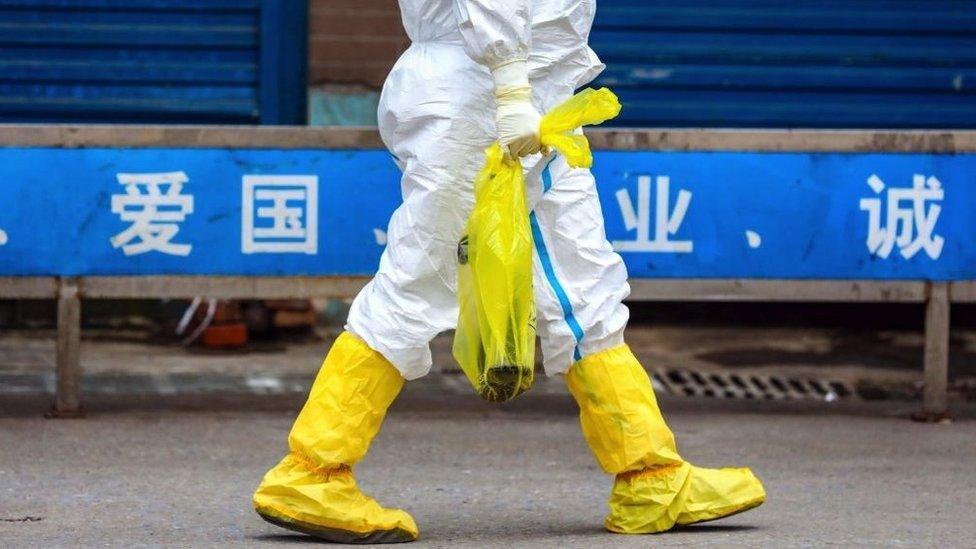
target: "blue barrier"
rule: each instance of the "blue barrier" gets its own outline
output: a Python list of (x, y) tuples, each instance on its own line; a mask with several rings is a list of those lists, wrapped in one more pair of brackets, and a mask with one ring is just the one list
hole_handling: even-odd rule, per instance
[[(7, 206), (0, 211), (0, 275), (370, 275), (384, 246), (386, 221), (399, 202), (399, 171), (386, 151), (374, 150), (167, 148), (8, 148), (0, 148), (0, 191)], [(976, 166), (975, 154), (685, 152), (598, 151), (594, 169), (609, 236), (635, 278), (757, 278), (925, 280), (976, 280)]]
[[(167, 298), (352, 298), (373, 271), (385, 242), (385, 223), (399, 201), (398, 171), (373, 128), (251, 128), (0, 125), (0, 298), (57, 299), (58, 329), (55, 417), (79, 414), (81, 302), (92, 299)], [(598, 130), (587, 133), (598, 152), (595, 171), (609, 237), (629, 265), (633, 300), (743, 300), (925, 303), (924, 419), (947, 417), (950, 303), (976, 303), (976, 257), (968, 239), (976, 225), (976, 132), (904, 131), (664, 130)]]

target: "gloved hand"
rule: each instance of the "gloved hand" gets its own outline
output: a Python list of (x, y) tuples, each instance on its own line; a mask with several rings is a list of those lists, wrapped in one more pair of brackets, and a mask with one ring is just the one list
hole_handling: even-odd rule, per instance
[(495, 68), (491, 71), (495, 82), (496, 114), (496, 128), (503, 150), (513, 158), (517, 158), (538, 152), (541, 148), (539, 132), (541, 116), (531, 102), (531, 87), (528, 80), (528, 69), (525, 61), (514, 61)]

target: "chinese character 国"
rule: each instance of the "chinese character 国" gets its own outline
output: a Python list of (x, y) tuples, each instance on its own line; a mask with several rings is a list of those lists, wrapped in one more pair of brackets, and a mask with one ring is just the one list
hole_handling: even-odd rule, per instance
[(296, 253), (317, 254), (317, 176), (293, 175), (245, 175), (242, 184), (242, 252), (246, 254), (259, 253)]

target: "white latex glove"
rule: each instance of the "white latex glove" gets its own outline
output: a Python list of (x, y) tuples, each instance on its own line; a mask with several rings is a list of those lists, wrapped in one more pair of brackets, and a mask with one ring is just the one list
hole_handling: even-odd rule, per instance
[(496, 128), (503, 150), (513, 158), (517, 158), (538, 152), (541, 148), (539, 133), (541, 116), (531, 102), (531, 87), (528, 81), (528, 69), (525, 61), (514, 61), (495, 68), (492, 72), (495, 83), (496, 113)]

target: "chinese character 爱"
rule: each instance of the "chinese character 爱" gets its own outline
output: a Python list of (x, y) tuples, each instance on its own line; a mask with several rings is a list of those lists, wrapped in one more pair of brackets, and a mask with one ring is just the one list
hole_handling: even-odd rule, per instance
[(129, 227), (109, 239), (113, 247), (120, 248), (126, 256), (136, 255), (152, 251), (185, 257), (191, 253), (191, 245), (172, 243), (179, 229), (179, 223), (185, 220), (187, 215), (193, 213), (193, 196), (180, 194), (188, 178), (184, 171), (157, 173), (117, 173), (117, 182), (125, 186), (125, 193), (112, 195), (110, 211), (119, 215), (122, 221), (132, 223)]

